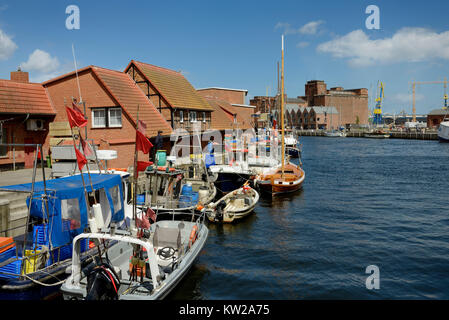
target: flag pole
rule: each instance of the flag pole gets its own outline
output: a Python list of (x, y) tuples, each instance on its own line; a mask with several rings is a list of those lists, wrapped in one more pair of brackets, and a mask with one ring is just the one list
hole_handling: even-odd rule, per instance
[(134, 176), (133, 183), (134, 187), (133, 198), (133, 217), (135, 226), (136, 226), (137, 216), (137, 179), (138, 175), (137, 168), (137, 159), (138, 155), (137, 144), (137, 133), (139, 121), (139, 105), (137, 105), (136, 129), (136, 136), (134, 158), (134, 170), (133, 174)]
[[(92, 191), (94, 199), (95, 204), (97, 204), (98, 203), (96, 197), (93, 186), (91, 177), (90, 172), (88, 161), (84, 148), (82, 141), (81, 129), (80, 131), (79, 129), (79, 133), (80, 139), (81, 147), (83, 154), (85, 157), (87, 161), (86, 166), (88, 174), (88, 176)], [(88, 141), (84, 140), (84, 143), (87, 144), (87, 142)], [(86, 131), (87, 129), (87, 123), (86, 125)], [(81, 169), (80, 172), (82, 173)], [(73, 104), (73, 99), (72, 102)], [(84, 113), (83, 115), (85, 116)]]

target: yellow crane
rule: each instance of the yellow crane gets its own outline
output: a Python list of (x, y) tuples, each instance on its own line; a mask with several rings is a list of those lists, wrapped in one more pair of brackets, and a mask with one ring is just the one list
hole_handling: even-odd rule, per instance
[(445, 81), (414, 81), (414, 80), (411, 82), (412, 86), (412, 104), (413, 110), (412, 108), (413, 120), (411, 121), (416, 122), (416, 116), (415, 97), (416, 85), (423, 84), (439, 84), (443, 83), (444, 85), (444, 89), (445, 93), (444, 95), (445, 103), (445, 107), (447, 107), (447, 93), (446, 95), (447, 81), (445, 77), (444, 80)]

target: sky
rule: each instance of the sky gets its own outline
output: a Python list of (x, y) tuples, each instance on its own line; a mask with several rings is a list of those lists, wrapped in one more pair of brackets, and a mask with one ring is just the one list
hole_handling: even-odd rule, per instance
[[(253, 96), (274, 95), (277, 90), (277, 64), (281, 58), (281, 34), (285, 35), (285, 91), (289, 97), (304, 96), (304, 84), (310, 80), (325, 80), (328, 88), (340, 86), (346, 89), (369, 88), (369, 108), (373, 107), (379, 80), (384, 83), (383, 111), (389, 113), (412, 112), (412, 92), (411, 81), (443, 81), (446, 76), (449, 80), (449, 1), (350, 0), (330, 1), (251, 1), (247, 0), (207, 1), (135, 1), (78, 1), (72, 0), (0, 1), (0, 79), (9, 79), (10, 73), (18, 68), (29, 72), (31, 81), (41, 82), (74, 70), (73, 45), (78, 68), (91, 65), (122, 71), (132, 59), (182, 72), (195, 88), (222, 87), (248, 90), (247, 104)], [(432, 110), (443, 106), (444, 84), (421, 84), (416, 86), (416, 109), (418, 114), (425, 114)], [(68, 30), (66, 23), (72, 12), (65, 13), (70, 4), (79, 7), (79, 29)], [(379, 29), (367, 29), (366, 22), (373, 13), (365, 9), (374, 4), (379, 10)]]

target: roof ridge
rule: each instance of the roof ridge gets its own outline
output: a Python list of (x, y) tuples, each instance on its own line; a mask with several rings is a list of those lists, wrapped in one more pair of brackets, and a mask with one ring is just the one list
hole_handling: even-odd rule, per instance
[(165, 67), (162, 67), (151, 64), (148, 63), (135, 60), (131, 60), (131, 62), (139, 63), (142, 64), (159, 69), (162, 69), (162, 71), (167, 71), (184, 77), (181, 72), (176, 71), (172, 69), (169, 69)]

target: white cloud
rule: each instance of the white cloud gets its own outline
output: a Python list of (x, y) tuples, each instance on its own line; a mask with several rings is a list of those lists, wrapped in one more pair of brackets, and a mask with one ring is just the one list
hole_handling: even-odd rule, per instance
[(284, 30), (283, 34), (287, 35), (288, 34), (296, 34), (298, 31), (296, 29), (292, 28), (290, 24), (288, 23), (280, 22), (276, 24), (275, 29), (282, 29)]
[(0, 31), (0, 60), (5, 60), (9, 58), (14, 52), (17, 48), (17, 45), (12, 41), (11, 37), (6, 34), (1, 30)]
[(36, 71), (42, 73), (51, 73), (55, 71), (59, 68), (59, 62), (57, 58), (52, 56), (48, 53), (40, 49), (36, 49), (29, 57), (27, 62), (21, 63), (20, 67), (25, 71)]
[(295, 46), (299, 48), (304, 48), (308, 46), (309, 44), (309, 42), (300, 42)]
[(306, 24), (299, 29), (299, 33), (304, 34), (313, 35), (317, 33), (318, 31), (319, 26), (325, 22), (322, 20), (318, 20), (320, 21), (313, 21)]
[(416, 62), (425, 61), (437, 58), (449, 60), (449, 31), (438, 33), (428, 29), (422, 28), (402, 28), (394, 34), (391, 38), (377, 39), (370, 39), (368, 35), (362, 30), (356, 30), (330, 41), (320, 44), (317, 48), (317, 52), (330, 53), (333, 57), (340, 58), (345, 58), (349, 60), (349, 64), (353, 66), (368, 66), (378, 64), (387, 64), (403, 62)]
[(317, 34), (319, 26), (325, 22), (323, 20), (319, 20), (317, 21), (312, 21), (297, 29), (293, 28), (289, 23), (281, 22), (277, 23), (275, 27), (275, 29), (283, 29), (285, 35), (290, 34), (303, 34), (312, 35)]

